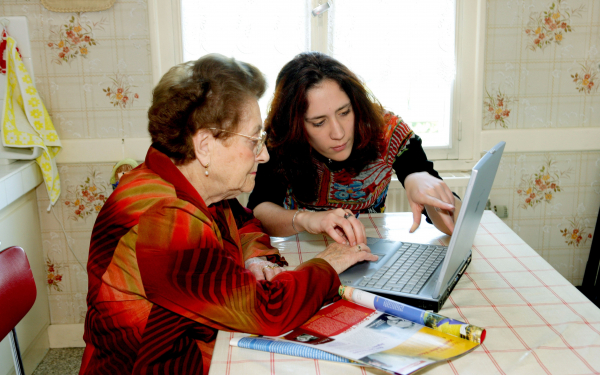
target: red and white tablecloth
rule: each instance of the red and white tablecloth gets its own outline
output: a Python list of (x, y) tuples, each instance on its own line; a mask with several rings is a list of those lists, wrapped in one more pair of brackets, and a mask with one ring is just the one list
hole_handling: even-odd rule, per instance
[[(444, 362), (423, 370), (418, 374), (578, 374), (600, 374), (600, 310), (585, 297), (506, 225), (490, 211), (485, 211), (474, 242), (472, 262), (439, 314), (487, 328), (487, 337), (484, 343), (473, 352), (455, 360)], [(319, 375), (384, 374), (375, 369), (268, 353), (229, 346), (229, 340), (239, 334), (227, 332), (219, 332), (210, 370), (210, 375), (255, 375), (311, 374)], [(448, 244), (450, 238), (424, 222), (414, 234), (407, 233), (412, 221), (412, 213), (367, 214), (360, 217), (366, 228), (368, 236), (415, 242)], [(290, 269), (311, 258), (332, 241), (327, 237), (303, 233), (297, 236), (285, 238), (273, 238), (273, 242), (290, 264)]]

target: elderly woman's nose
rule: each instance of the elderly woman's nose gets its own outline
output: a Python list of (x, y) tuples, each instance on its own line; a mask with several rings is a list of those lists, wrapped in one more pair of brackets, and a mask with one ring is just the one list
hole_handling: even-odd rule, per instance
[(345, 136), (345, 132), (341, 124), (338, 120), (334, 118), (331, 122), (330, 133), (331, 140), (332, 139), (341, 139)]
[(256, 160), (260, 163), (265, 163), (269, 161), (270, 160), (270, 156), (268, 151), (266, 145), (264, 145), (260, 153), (256, 156)]

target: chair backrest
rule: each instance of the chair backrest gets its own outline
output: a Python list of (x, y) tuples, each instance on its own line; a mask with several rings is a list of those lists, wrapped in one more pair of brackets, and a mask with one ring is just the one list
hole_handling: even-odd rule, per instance
[(14, 246), (6, 249), (0, 252), (0, 307), (0, 340), (4, 339), (11, 330), (16, 326), (32, 307), (35, 301), (37, 292), (35, 283), (26, 254), (22, 248)]

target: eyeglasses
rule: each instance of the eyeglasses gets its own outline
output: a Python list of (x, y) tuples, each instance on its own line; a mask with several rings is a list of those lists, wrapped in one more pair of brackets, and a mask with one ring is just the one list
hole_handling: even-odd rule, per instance
[(261, 153), (266, 140), (267, 133), (262, 129), (261, 128), (260, 135), (261, 136), (257, 137), (249, 136), (244, 134), (233, 132), (221, 129), (215, 128), (209, 128), (207, 129), (218, 131), (220, 131), (232, 134), (237, 135), (250, 139), (258, 141), (256, 147), (255, 151), (255, 156), (257, 156)]

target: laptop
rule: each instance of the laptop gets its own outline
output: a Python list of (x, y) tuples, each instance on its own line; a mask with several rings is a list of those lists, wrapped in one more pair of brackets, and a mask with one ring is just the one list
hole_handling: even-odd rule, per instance
[(360, 289), (420, 308), (437, 312), (441, 309), (456, 284), (465, 271), (471, 260), (471, 247), (487, 202), (506, 142), (500, 142), (487, 152), (473, 168), (451, 240), (448, 246), (402, 242), (376, 238), (367, 238), (367, 244), (373, 253), (379, 255), (379, 260), (374, 262), (362, 262), (351, 267), (339, 275), (342, 284)]

